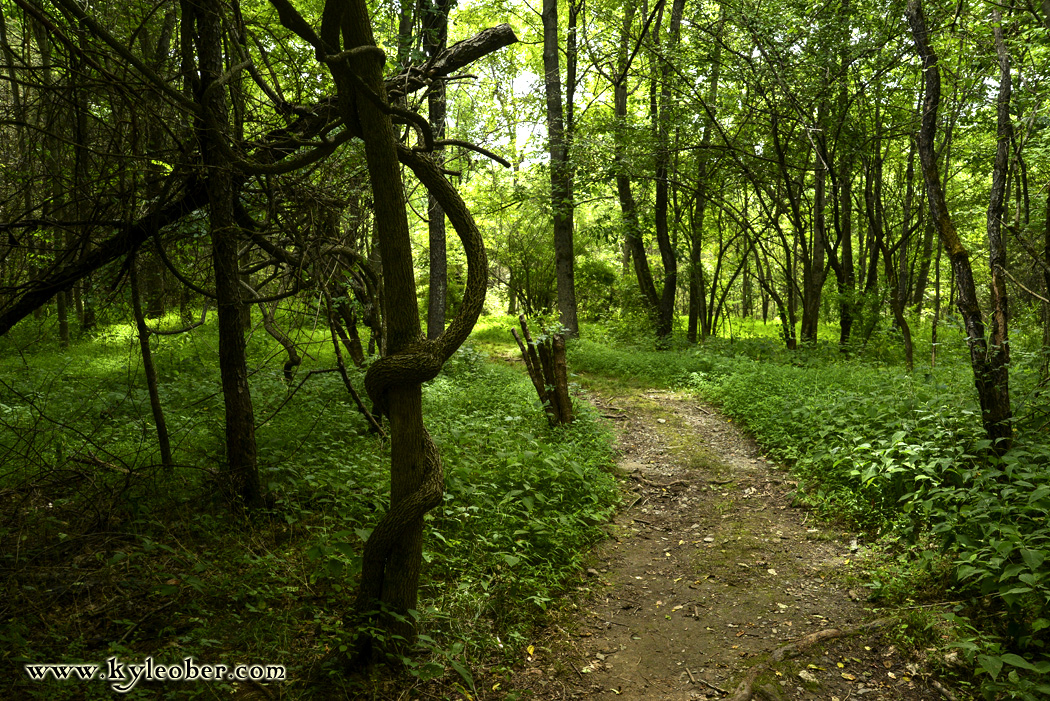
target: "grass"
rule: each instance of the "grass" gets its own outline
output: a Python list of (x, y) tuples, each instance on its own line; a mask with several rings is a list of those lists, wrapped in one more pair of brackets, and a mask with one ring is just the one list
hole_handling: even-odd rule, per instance
[[(315, 375), (289, 399), (278, 345), (257, 331), (249, 341), (251, 383), (259, 428), (260, 467), (275, 506), (251, 518), (230, 514), (216, 497), (214, 477), (222, 462), (222, 413), (214, 326), (154, 341), (162, 394), (175, 449), (176, 468), (161, 469), (135, 341), (129, 326), (112, 325), (64, 350), (55, 350), (49, 326), (30, 323), (0, 340), (0, 570), (9, 586), (0, 631), (7, 663), (0, 686), (9, 697), (107, 698), (103, 683), (30, 683), (19, 669), (24, 661), (100, 662), (108, 657), (285, 663), (295, 681), (331, 646), (348, 643), (341, 612), (350, 609), (362, 543), (385, 506), (389, 447), (372, 437), (334, 374)], [(1035, 699), (1048, 692), (1050, 611), (1049, 446), (1038, 339), (1015, 334), (1011, 382), (1018, 411), (1016, 448), (1001, 459), (991, 454), (981, 432), (966, 348), (959, 329), (944, 323), (935, 367), (929, 364), (928, 328), (915, 324), (917, 368), (907, 373), (893, 332), (876, 333), (867, 345), (840, 351), (829, 328), (815, 344), (787, 352), (772, 324), (734, 322), (733, 337), (691, 346), (677, 339), (662, 351), (622, 327), (586, 325), (570, 349), (570, 369), (594, 384), (677, 388), (716, 402), (798, 477), (801, 498), (821, 514), (882, 540), (881, 554), (865, 575), (877, 603), (889, 607), (922, 605), (924, 614), (901, 629), (901, 640), (925, 640), (928, 629), (947, 630), (985, 698)], [(510, 317), (483, 317), (472, 340), (424, 390), (426, 420), (445, 458), (447, 499), (426, 518), (425, 571), (418, 614), (421, 641), (399, 680), (376, 679), (352, 690), (338, 677), (317, 693), (377, 697), (438, 676), (469, 694), (484, 670), (513, 659), (560, 596), (618, 497), (610, 469), (610, 438), (584, 406), (573, 428), (550, 430), (523, 374), (485, 356), (516, 354)], [(285, 317), (307, 357), (300, 373), (333, 365), (330, 346), (305, 317)], [(225, 682), (206, 686), (142, 686), (131, 697), (224, 693), (235, 686)], [(292, 696), (309, 696), (310, 690), (293, 680), (284, 687)]]
[[(274, 663), (287, 665), (285, 692), (294, 697), (379, 697), (438, 676), (469, 691), (481, 660), (513, 659), (547, 609), (559, 606), (561, 593), (619, 497), (612, 475), (610, 437), (585, 406), (572, 428), (550, 429), (524, 374), (486, 360), (476, 346), (463, 348), (424, 389), (424, 412), (447, 471), (445, 502), (426, 517), (424, 568), (418, 615), (421, 640), (399, 679), (352, 682), (335, 676), (320, 687), (302, 684), (310, 664), (355, 634), (343, 627), (342, 614), (351, 609), (363, 541), (387, 505), (389, 446), (370, 434), (335, 374), (314, 375), (289, 399), (279, 346), (257, 330), (248, 343), (262, 477), (273, 499), (273, 508), (249, 517), (230, 513), (216, 495), (215, 476), (223, 461), (223, 427), (215, 329), (211, 322), (187, 335), (154, 338), (154, 350), (177, 467), (161, 469), (136, 341), (129, 327), (113, 325), (60, 351), (36, 325), (21, 327), (0, 341), (0, 544), (0, 569), (8, 588), (0, 631), (5, 660), (0, 694), (10, 698), (110, 698), (103, 682), (30, 682), (21, 668), (25, 662), (102, 662), (110, 656), (137, 663), (149, 655), (167, 663), (191, 656), (201, 663)], [(226, 681), (207, 684), (139, 684), (128, 698), (193, 697), (235, 692), (240, 685)], [(288, 318), (307, 357), (300, 374), (334, 365), (329, 342), (302, 318)]]

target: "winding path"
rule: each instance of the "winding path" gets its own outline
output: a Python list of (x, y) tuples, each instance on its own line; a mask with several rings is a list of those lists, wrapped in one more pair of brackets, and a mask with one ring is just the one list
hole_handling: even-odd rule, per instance
[(607, 527), (610, 537), (596, 548), (578, 586), (575, 617), (556, 625), (513, 681), (526, 699), (567, 699), (687, 700), (711, 698), (822, 699), (942, 699), (938, 683), (901, 655), (892, 641), (894, 628), (861, 628), (875, 616), (863, 602), (868, 590), (847, 586), (850, 562), (865, 555), (863, 544), (815, 523), (809, 513), (790, 504), (794, 482), (766, 460), (752, 440), (714, 409), (672, 392), (646, 391), (611, 397), (589, 393), (589, 398), (617, 430), (625, 495), (624, 507)]

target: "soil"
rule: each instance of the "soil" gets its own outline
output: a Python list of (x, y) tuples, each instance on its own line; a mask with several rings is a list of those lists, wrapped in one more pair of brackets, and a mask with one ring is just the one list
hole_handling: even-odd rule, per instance
[(879, 620), (865, 600), (868, 590), (842, 574), (869, 551), (851, 535), (835, 531), (792, 503), (795, 484), (787, 473), (767, 460), (753, 440), (716, 409), (675, 393), (651, 390), (604, 396), (589, 391), (588, 397), (617, 429), (625, 505), (607, 527), (610, 537), (596, 548), (578, 584), (574, 616), (553, 626), (505, 687), (521, 691), (521, 698), (652, 700), (734, 699), (915, 700), (957, 697), (899, 649), (900, 622)]

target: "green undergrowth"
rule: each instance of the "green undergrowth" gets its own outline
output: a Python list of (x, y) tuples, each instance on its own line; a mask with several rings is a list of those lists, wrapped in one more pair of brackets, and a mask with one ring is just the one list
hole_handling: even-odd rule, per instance
[(1038, 355), (1016, 341), (1012, 377), (1018, 427), (1014, 448), (999, 458), (983, 434), (965, 343), (949, 329), (949, 340), (938, 349), (938, 365), (909, 372), (878, 354), (842, 353), (831, 343), (789, 351), (767, 338), (711, 339), (702, 346), (664, 351), (580, 341), (571, 348), (570, 365), (578, 372), (694, 391), (746, 426), (766, 451), (798, 476), (800, 501), (827, 517), (846, 523), (881, 544), (882, 555), (867, 576), (872, 599), (884, 607), (919, 607), (972, 670), (969, 683), (985, 698), (1037, 699), (1050, 693), (1050, 524), (1050, 440), (1045, 427), (1045, 403), (1037, 377)]
[[(280, 348), (263, 335), (253, 335), (248, 347), (261, 470), (272, 507), (250, 517), (231, 513), (219, 498), (215, 480), (222, 462), (223, 428), (215, 330), (210, 323), (187, 335), (155, 339), (154, 351), (177, 466), (162, 469), (136, 342), (126, 328), (114, 327), (59, 352), (17, 337), (5, 339), (0, 369), (0, 572), (9, 595), (0, 607), (4, 663), (0, 695), (11, 698), (110, 698), (103, 682), (29, 682), (21, 666), (28, 662), (103, 662), (111, 656), (136, 664), (148, 656), (170, 663), (191, 656), (201, 663), (272, 663), (287, 665), (289, 695), (361, 695), (360, 689), (313, 688), (296, 681), (331, 648), (353, 638), (342, 618), (352, 607), (363, 541), (386, 508), (389, 485), (389, 443), (371, 434), (336, 373), (305, 374), (333, 366), (331, 345), (303, 330), (296, 339), (309, 354), (291, 385), (282, 377)], [(444, 676), (469, 692), (480, 660), (514, 659), (538, 620), (559, 603), (566, 584), (620, 497), (611, 473), (611, 437), (585, 405), (571, 428), (550, 429), (527, 378), (466, 346), (424, 388), (424, 420), (441, 451), (446, 481), (445, 502), (427, 515), (418, 619), (420, 643), (403, 661), (410, 682)], [(236, 683), (140, 685), (128, 698), (181, 698), (233, 692)], [(352, 378), (362, 395), (363, 372), (354, 370)]]

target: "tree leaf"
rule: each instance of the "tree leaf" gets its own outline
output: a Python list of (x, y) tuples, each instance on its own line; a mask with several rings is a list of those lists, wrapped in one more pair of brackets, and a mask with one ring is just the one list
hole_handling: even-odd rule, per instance
[(468, 686), (472, 689), (474, 688), (474, 680), (469, 670), (461, 663), (453, 659), (449, 659), (449, 663), (457, 673), (461, 676)]

